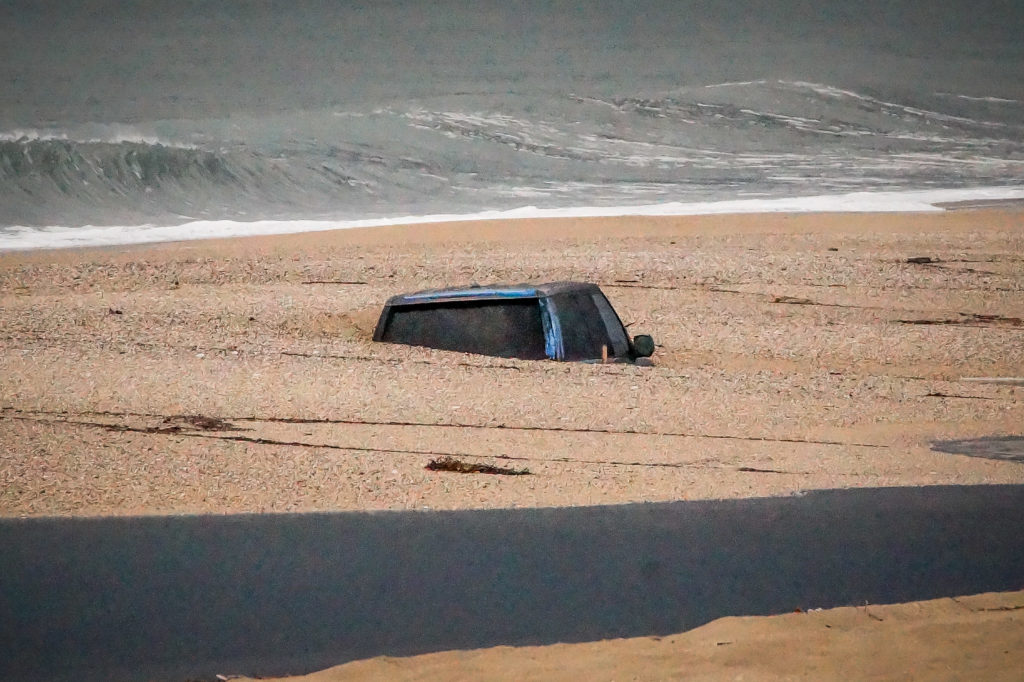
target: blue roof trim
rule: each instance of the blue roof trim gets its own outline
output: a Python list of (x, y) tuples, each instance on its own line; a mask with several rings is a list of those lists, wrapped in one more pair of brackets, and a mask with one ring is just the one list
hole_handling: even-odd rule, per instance
[(563, 360), (565, 354), (560, 322), (556, 314), (553, 314), (551, 307), (551, 300), (542, 297), (540, 301), (542, 324), (545, 337), (545, 353), (548, 358), (554, 360)]
[(427, 301), (443, 299), (464, 298), (531, 298), (539, 296), (537, 288), (517, 288), (511, 289), (485, 288), (484, 287), (460, 290), (447, 290), (407, 295), (402, 297), (401, 301)]

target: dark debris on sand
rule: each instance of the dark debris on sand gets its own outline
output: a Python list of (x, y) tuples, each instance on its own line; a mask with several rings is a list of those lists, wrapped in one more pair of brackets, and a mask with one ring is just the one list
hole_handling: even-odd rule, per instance
[(531, 473), (527, 468), (517, 469), (484, 464), (469, 463), (450, 456), (443, 456), (429, 461), (425, 468), (431, 471), (444, 471), (469, 474), (474, 473), (501, 475), (530, 475)]

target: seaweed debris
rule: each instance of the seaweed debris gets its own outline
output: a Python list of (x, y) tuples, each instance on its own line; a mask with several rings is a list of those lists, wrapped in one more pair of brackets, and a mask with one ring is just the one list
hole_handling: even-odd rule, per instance
[(985, 327), (991, 326), (1008, 327), (1024, 327), (1024, 318), (1006, 316), (991, 314), (967, 313), (959, 312), (959, 318), (951, 319), (900, 319), (895, 321), (902, 324), (923, 325), (947, 325)]
[(810, 299), (788, 296), (774, 296), (771, 303), (779, 303), (795, 305), (822, 305), (816, 303)]
[(531, 473), (527, 468), (517, 469), (477, 463), (468, 463), (451, 456), (443, 456), (432, 460), (424, 467), (429, 471), (444, 471), (468, 474), (477, 473), (500, 475), (530, 475)]
[(197, 415), (173, 415), (165, 418), (159, 427), (155, 427), (154, 432), (165, 433), (175, 433), (184, 430), (217, 431), (233, 431), (242, 430), (228, 422), (220, 418)]

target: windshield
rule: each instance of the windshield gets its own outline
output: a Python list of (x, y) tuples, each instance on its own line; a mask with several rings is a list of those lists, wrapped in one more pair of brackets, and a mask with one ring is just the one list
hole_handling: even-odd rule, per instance
[(602, 346), (606, 349), (608, 357), (627, 357), (629, 350), (628, 338), (619, 319), (604, 296), (600, 292), (577, 291), (556, 295), (551, 297), (559, 321), (565, 360), (580, 360), (599, 359), (603, 357)]

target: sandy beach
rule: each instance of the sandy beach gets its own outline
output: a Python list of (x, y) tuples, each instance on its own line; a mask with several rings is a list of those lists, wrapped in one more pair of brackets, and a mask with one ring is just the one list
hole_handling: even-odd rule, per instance
[[(1020, 463), (933, 452), (931, 441), (1019, 433), (1024, 419), (1020, 385), (963, 380), (1024, 375), (1024, 211), (1000, 209), (920, 214), (765, 215), (561, 220), (427, 225), (117, 248), (0, 254), (0, 438), (4, 443), (0, 513), (6, 516), (213, 513), (316, 510), (498, 508), (783, 495), (816, 488), (1023, 482)], [(653, 367), (518, 361), (373, 343), (369, 338), (384, 300), (391, 294), (449, 284), (565, 280), (597, 281), (633, 333), (652, 333), (658, 344)], [(425, 471), (428, 460), (446, 454), (470, 461), (529, 468), (530, 477), (472, 476)]]
[[(536, 507), (789, 495), (825, 488), (1024, 482), (1021, 462), (934, 452), (932, 441), (1021, 434), (1024, 415), (1024, 210), (1012, 205), (924, 214), (827, 214), (573, 219), (438, 224), (144, 246), (0, 253), (0, 515), (8, 517)], [(854, 656), (859, 677), (891, 677), (893, 660), (917, 661), (925, 678), (996, 677), (1018, 667), (1023, 628), (1018, 593), (975, 610), (949, 600), (864, 616), (862, 609), (718, 622), (679, 637), (354, 663), (309, 679), (474, 678), (501, 669), (516, 679), (549, 678), (554, 665), (574, 675), (651, 679), (693, 674), (711, 679), (748, 673), (762, 679), (843, 676)], [(379, 344), (369, 339), (384, 299), (398, 293), (449, 284), (583, 280), (599, 283), (632, 333), (650, 333), (658, 343), (653, 367), (518, 361)], [(427, 471), (424, 465), (443, 454), (469, 462), (530, 469), (529, 476), (489, 476)], [(809, 637), (806, 629), (818, 658), (792, 662), (793, 638)]]
[(502, 647), (473, 651), (455, 651), (404, 658), (382, 657), (347, 664), (305, 676), (285, 678), (293, 682), (353, 682), (365, 680), (684, 680), (810, 680), (833, 679), (883, 680), (1018, 679), (1024, 660), (1024, 592), (977, 595), (896, 605), (873, 605), (801, 612), (768, 617), (732, 617), (677, 635), (538, 647)]

